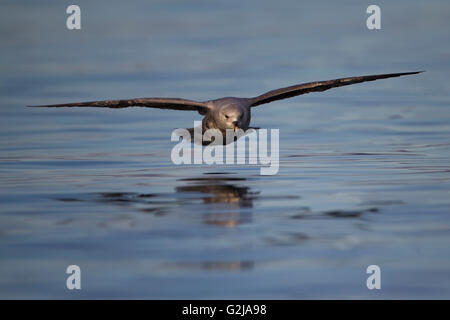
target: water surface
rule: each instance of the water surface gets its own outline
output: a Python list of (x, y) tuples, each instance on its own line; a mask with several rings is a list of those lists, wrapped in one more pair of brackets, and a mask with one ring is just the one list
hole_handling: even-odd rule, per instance
[[(369, 31), (365, 26), (365, 6), (354, 1), (302, 3), (298, 1), (228, 1), (221, 4), (205, 1), (136, 1), (113, 5), (106, 1), (77, 1), (82, 10), (82, 31), (65, 30), (65, 5), (48, 2), (4, 1), (0, 15), (1, 52), (0, 73), (0, 298), (199, 298), (277, 298), (292, 299), (317, 298), (450, 298), (450, 101), (449, 97), (450, 5), (445, 1), (378, 2), (382, 10), (382, 31)], [(259, 165), (174, 165), (170, 159), (172, 129), (191, 126), (201, 116), (195, 113), (133, 108), (120, 110), (82, 109), (27, 109), (25, 105), (148, 96), (180, 97), (203, 100), (224, 96), (253, 96), (271, 89), (302, 82), (373, 73), (410, 71), (426, 69), (424, 74), (357, 85), (285, 100), (256, 108), (251, 118), (254, 126), (280, 129), (280, 169), (276, 176), (261, 176)], [(73, 263), (82, 269), (82, 291), (66, 290), (66, 268)], [(382, 290), (367, 290), (366, 266), (378, 264), (382, 272)]]

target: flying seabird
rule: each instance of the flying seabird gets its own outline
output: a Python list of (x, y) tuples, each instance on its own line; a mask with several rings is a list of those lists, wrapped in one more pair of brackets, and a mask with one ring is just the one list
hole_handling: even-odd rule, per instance
[(284, 99), (312, 92), (321, 92), (332, 88), (381, 79), (417, 74), (424, 71), (416, 71), (414, 72), (394, 73), (342, 78), (331, 80), (305, 83), (291, 86), (269, 91), (261, 95), (251, 98), (226, 97), (202, 102), (177, 98), (141, 98), (118, 100), (108, 100), (59, 104), (31, 106), (32, 107), (92, 107), (115, 108), (142, 107), (178, 110), (195, 111), (204, 116), (202, 123), (202, 133), (209, 129), (219, 129), (225, 136), (227, 128), (236, 131), (239, 129), (245, 131), (249, 128), (251, 116), (251, 108), (278, 100)]

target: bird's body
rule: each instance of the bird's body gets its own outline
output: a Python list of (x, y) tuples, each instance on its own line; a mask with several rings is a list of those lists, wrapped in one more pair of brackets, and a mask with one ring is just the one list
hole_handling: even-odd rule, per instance
[(412, 72), (383, 74), (344, 78), (322, 81), (306, 83), (273, 90), (252, 98), (246, 98), (228, 97), (202, 102), (176, 98), (143, 98), (120, 100), (109, 100), (37, 106), (33, 107), (105, 107), (109, 108), (144, 107), (179, 110), (196, 111), (205, 116), (202, 122), (202, 133), (209, 129), (219, 129), (224, 135), (227, 129), (231, 129), (235, 131), (241, 129), (245, 131), (250, 127), (251, 113), (251, 108), (274, 101), (293, 97), (299, 95), (314, 92), (319, 92), (327, 90), (331, 88), (349, 85), (368, 81), (421, 73), (423, 71)]

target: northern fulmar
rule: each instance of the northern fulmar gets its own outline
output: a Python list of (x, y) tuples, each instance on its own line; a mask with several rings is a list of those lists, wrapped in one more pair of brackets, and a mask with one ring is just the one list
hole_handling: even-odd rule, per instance
[(92, 107), (115, 108), (142, 107), (178, 110), (195, 111), (204, 116), (202, 123), (202, 133), (209, 129), (218, 129), (225, 135), (228, 128), (236, 132), (239, 128), (245, 131), (249, 128), (251, 116), (251, 108), (278, 100), (284, 99), (312, 92), (321, 92), (332, 88), (381, 79), (417, 74), (424, 71), (416, 71), (410, 72), (370, 75), (363, 76), (342, 78), (331, 80), (305, 83), (282, 88), (269, 91), (261, 95), (250, 98), (226, 97), (202, 102), (177, 98), (141, 98), (117, 100), (108, 100), (70, 103), (46, 105), (30, 106), (31, 107)]

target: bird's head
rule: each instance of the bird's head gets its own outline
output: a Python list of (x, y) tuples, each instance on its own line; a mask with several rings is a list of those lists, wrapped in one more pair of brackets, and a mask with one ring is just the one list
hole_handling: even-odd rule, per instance
[(248, 111), (240, 106), (236, 104), (227, 104), (220, 108), (216, 114), (215, 121), (218, 127), (223, 130), (229, 129), (233, 129), (235, 132), (239, 129), (243, 129), (244, 131), (248, 129), (249, 122), (249, 118)]

